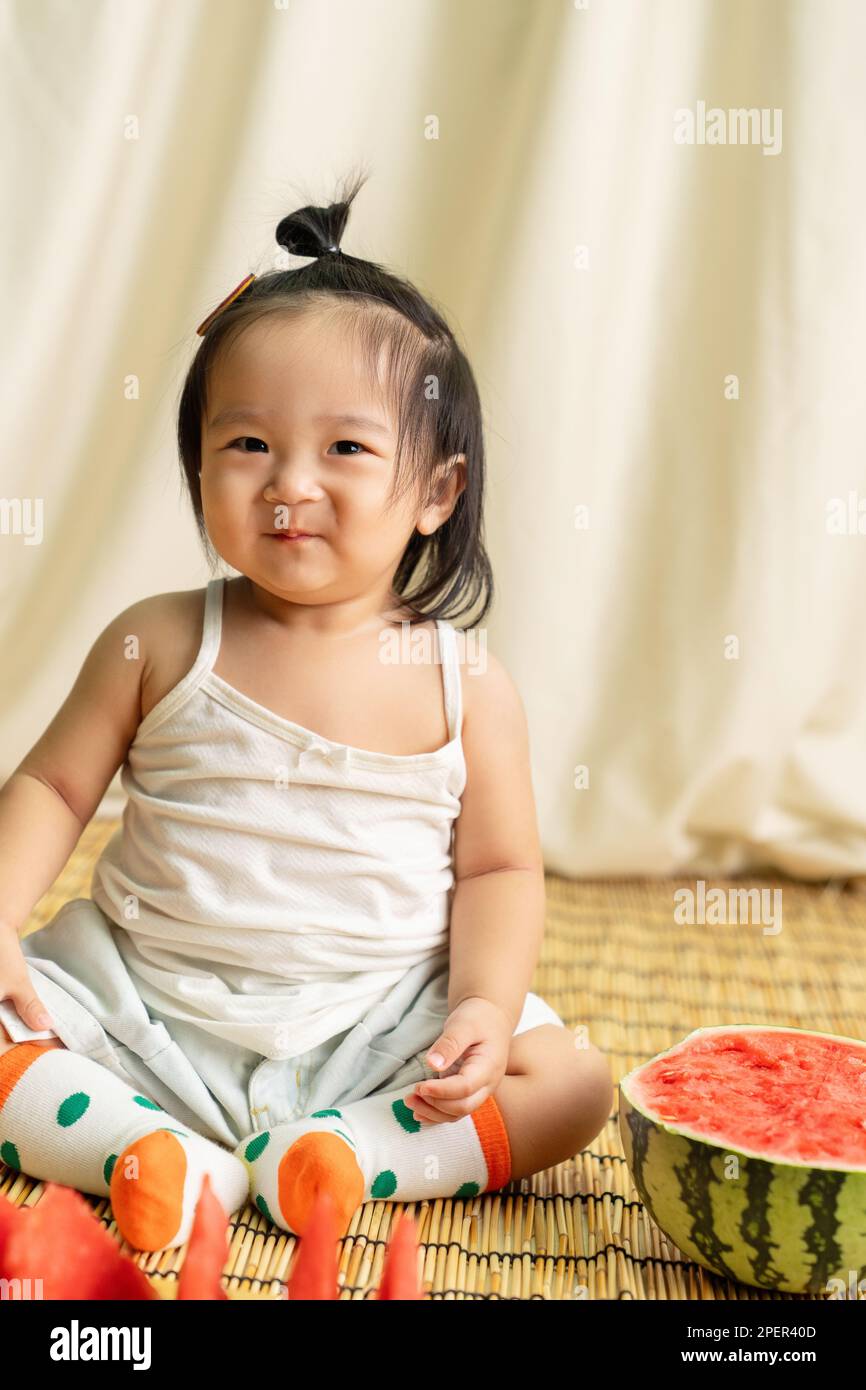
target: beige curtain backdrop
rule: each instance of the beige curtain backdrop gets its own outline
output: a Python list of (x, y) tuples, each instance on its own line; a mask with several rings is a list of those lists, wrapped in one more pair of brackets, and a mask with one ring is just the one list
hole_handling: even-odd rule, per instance
[[(855, 0), (240, 0), (4, 0), (3, 29), (3, 466), (0, 771), (7, 776), (55, 714), (99, 630), (122, 608), (150, 593), (200, 586), (209, 577), (181, 491), (173, 434), (176, 399), (202, 317), (248, 272), (273, 265), (275, 222), (306, 199), (330, 201), (340, 177), (360, 163), (372, 172), (352, 211), (345, 248), (404, 272), (448, 312), (476, 367), (489, 431), (488, 539), (499, 588), (486, 639), (519, 684), (530, 721), (537, 802), (548, 867), (570, 875), (734, 872), (768, 865), (809, 878), (866, 872), (866, 514), (866, 479), (864, 189), (866, 6)], [(762, 134), (729, 112), (764, 112)], [(102, 810), (120, 809), (117, 778)]]

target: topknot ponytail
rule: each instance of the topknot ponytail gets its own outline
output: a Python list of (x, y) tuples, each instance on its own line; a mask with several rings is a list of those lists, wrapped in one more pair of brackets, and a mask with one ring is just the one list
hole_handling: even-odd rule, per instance
[(326, 253), (339, 251), (352, 202), (366, 180), (366, 176), (359, 176), (344, 196), (344, 200), (333, 203), (326, 207), (307, 205), (284, 217), (277, 226), (275, 240), (290, 253), (299, 256), (319, 257)]

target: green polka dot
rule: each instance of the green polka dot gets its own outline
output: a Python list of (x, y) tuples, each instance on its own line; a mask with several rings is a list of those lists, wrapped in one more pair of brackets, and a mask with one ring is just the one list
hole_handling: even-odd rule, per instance
[(91, 1102), (91, 1098), (85, 1092), (78, 1092), (70, 1095), (59, 1106), (56, 1119), (58, 1124), (63, 1127), (70, 1126), (79, 1120), (86, 1112)]
[(462, 1184), (454, 1194), (454, 1198), (460, 1198), (473, 1197), (479, 1194), (480, 1188), (478, 1183), (469, 1181)]
[(253, 1138), (246, 1147), (244, 1154), (246, 1161), (251, 1162), (255, 1161), (261, 1154), (268, 1145), (270, 1138), (270, 1132), (264, 1131)]
[(267, 1220), (273, 1223), (273, 1218), (270, 1212), (264, 1197), (258, 1193), (255, 1199), (255, 1204), (261, 1213), (265, 1216)]
[(337, 1109), (323, 1109), (312, 1114), (309, 1118), (316, 1118), (333, 1117), (342, 1118), (341, 1112)]
[(420, 1121), (416, 1120), (412, 1112), (402, 1099), (398, 1099), (392, 1103), (391, 1109), (396, 1120), (404, 1130), (411, 1133), (418, 1132), (421, 1127)]
[(134, 1102), (143, 1107), (159, 1111), (162, 1111), (163, 1108), (149, 1099), (139, 1095), (133, 1097)]
[(376, 1177), (371, 1185), (370, 1197), (380, 1199), (387, 1199), (395, 1192), (397, 1185), (397, 1179), (395, 1173), (391, 1170), (383, 1170)]
[(0, 1158), (8, 1167), (20, 1170), (21, 1165), (19, 1155), (16, 1146), (10, 1141), (4, 1141), (0, 1147)]
[(118, 1156), (117, 1154), (110, 1154), (105, 1162), (103, 1170), (103, 1176), (106, 1184), (110, 1185), (111, 1178)]

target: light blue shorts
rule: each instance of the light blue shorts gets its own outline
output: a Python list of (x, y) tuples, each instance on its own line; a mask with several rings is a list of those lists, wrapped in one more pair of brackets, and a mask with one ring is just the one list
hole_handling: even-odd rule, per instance
[[(419, 991), (411, 976), (398, 985), (357, 1024), (307, 1052), (291, 1059), (271, 1059), (144, 1005), (115, 942), (120, 929), (89, 897), (67, 901), (48, 925), (24, 938), (21, 943), (34, 989), (50, 1013), (55, 1027), (40, 1032), (26, 1027), (10, 1001), (0, 1001), (0, 1022), (14, 1041), (58, 1036), (65, 1046), (107, 1067), (174, 1117), (209, 1138), (233, 1148), (248, 1135), (325, 1108), (405, 1087), (436, 1074), (423, 1060), (427, 1050), (439, 1035), (448, 1013), (448, 973), (446, 967)], [(545, 1023), (563, 1023), (548, 1003), (530, 991), (514, 1034)]]

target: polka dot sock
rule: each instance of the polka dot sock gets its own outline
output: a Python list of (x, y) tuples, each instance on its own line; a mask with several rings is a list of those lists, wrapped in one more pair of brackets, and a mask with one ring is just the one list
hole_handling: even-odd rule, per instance
[(443, 1197), (468, 1197), (501, 1187), (511, 1179), (511, 1157), (507, 1131), (493, 1095), (472, 1113), (452, 1122), (420, 1123), (406, 1104), (403, 1090), (368, 1097), (344, 1106), (317, 1111), (307, 1117), (248, 1136), (234, 1151), (249, 1166), (251, 1199), (267, 1219), (286, 1230), (302, 1236), (319, 1191), (325, 1187), (335, 1199), (341, 1234), (345, 1233), (359, 1204), (371, 1200), (413, 1201)]
[(0, 1158), (9, 1167), (43, 1181), (55, 1182), (95, 1195), (110, 1197), (112, 1211), (122, 1236), (135, 1249), (151, 1251), (183, 1245), (189, 1234), (204, 1175), (208, 1173), (215, 1193), (228, 1216), (245, 1203), (249, 1195), (247, 1170), (232, 1153), (189, 1129), (99, 1063), (63, 1048), (48, 1048), (39, 1042), (22, 1041), (0, 1056)]

